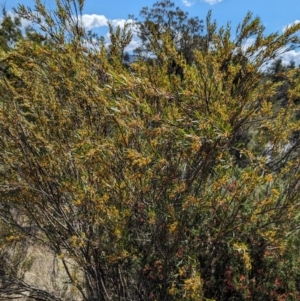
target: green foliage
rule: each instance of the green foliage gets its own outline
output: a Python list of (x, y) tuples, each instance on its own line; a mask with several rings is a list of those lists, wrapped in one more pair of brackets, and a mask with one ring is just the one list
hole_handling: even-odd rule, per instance
[(145, 54), (153, 53), (157, 55), (161, 50), (162, 40), (165, 35), (169, 34), (171, 39), (175, 46), (178, 52), (182, 54), (189, 64), (193, 61), (193, 51), (200, 48), (202, 39), (203, 21), (196, 17), (190, 18), (187, 12), (182, 11), (179, 7), (175, 7), (174, 3), (169, 0), (162, 0), (153, 4), (152, 8), (143, 7), (140, 13), (140, 19), (134, 18), (134, 16), (129, 16), (136, 20), (137, 31), (138, 35), (142, 42), (142, 46), (134, 50), (138, 53), (146, 55)]
[(111, 22), (108, 23), (109, 28), (110, 40), (111, 42), (109, 46), (109, 56), (111, 60), (115, 63), (117, 63), (122, 64), (124, 57), (124, 52), (126, 47), (128, 46), (132, 39), (132, 33), (130, 27), (130, 23), (125, 23), (123, 29), (119, 25), (115, 30)]
[[(122, 64), (123, 48), (130, 42), (131, 32), (110, 26), (112, 41), (111, 47), (86, 47), (87, 37), (67, 8), (70, 2), (58, 1), (57, 20), (38, 2), (36, 8), (47, 22), (35, 19), (53, 39), (52, 43), (39, 44), (29, 40), (22, 41), (7, 54), (1, 53), (1, 62), (8, 64), (13, 76), (9, 78), (1, 77), (0, 136), (0, 215), (6, 223), (22, 229), (29, 221), (39, 231), (24, 233), (49, 247), (61, 258), (71, 281), (86, 300), (299, 300), (298, 216), (299, 198), (299, 141), (290, 139), (299, 127), (295, 100), (299, 94), (299, 79), (293, 70), (284, 70), (284, 78), (290, 81), (285, 106), (278, 106), (274, 101), (280, 82), (267, 78), (263, 72), (265, 63), (274, 58), (285, 47), (286, 51), (299, 45), (298, 34), (300, 25), (292, 26), (282, 34), (265, 35), (261, 21), (248, 13), (232, 39), (230, 26), (218, 28), (208, 14), (202, 47), (193, 51), (193, 64), (188, 64), (169, 31), (148, 35), (153, 42), (147, 46), (158, 56), (151, 61), (137, 60), (128, 67)], [(184, 79), (169, 72), (171, 56), (183, 69)], [(85, 280), (69, 271), (67, 263), (70, 258), (81, 268)], [(18, 10), (22, 16), (32, 20), (37, 15), (21, 6)], [(252, 46), (244, 47), (249, 37), (255, 38)], [(82, 5), (73, 1), (74, 8)], [(154, 45), (161, 45), (158, 53)]]
[(0, 49), (3, 51), (7, 51), (12, 48), (17, 41), (22, 37), (21, 26), (21, 22), (20, 18), (16, 16), (12, 17), (6, 10), (4, 6), (2, 9), (2, 13), (0, 27)]

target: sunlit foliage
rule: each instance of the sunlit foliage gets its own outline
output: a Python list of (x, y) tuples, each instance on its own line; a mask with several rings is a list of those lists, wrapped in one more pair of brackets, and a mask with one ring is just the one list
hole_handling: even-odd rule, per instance
[[(297, 155), (299, 140), (291, 139), (299, 127), (297, 102), (300, 84), (293, 69), (284, 71), (285, 80), (290, 82), (284, 106), (278, 106), (273, 100), (281, 83), (264, 76), (265, 64), (282, 52), (298, 46), (299, 24), (291, 27), (282, 34), (265, 35), (261, 21), (248, 13), (232, 38), (230, 26), (219, 28), (208, 14), (200, 49), (193, 52), (193, 63), (188, 65), (168, 32), (162, 33), (159, 50), (151, 61), (137, 60), (128, 67), (122, 64), (123, 52), (131, 37), (128, 26), (124, 29), (110, 27), (113, 40), (108, 50), (103, 44), (92, 45), (70, 7), (78, 8), (78, 18), (82, 9), (82, 2), (57, 0), (56, 19), (37, 1), (38, 16), (21, 6), (18, 11), (24, 17), (35, 20), (53, 39), (53, 44), (24, 40), (8, 53), (1, 52), (1, 61), (8, 65), (13, 76), (8, 78), (1, 73), (0, 138), (0, 215), (5, 222), (53, 250), (65, 265), (71, 282), (86, 300), (298, 300), (300, 295), (298, 240), (299, 220), (299, 159)], [(183, 68), (183, 78), (169, 72), (169, 56)], [(74, 262), (81, 268), (79, 275), (68, 270), (68, 259)], [(249, 37), (255, 42), (247, 47)]]

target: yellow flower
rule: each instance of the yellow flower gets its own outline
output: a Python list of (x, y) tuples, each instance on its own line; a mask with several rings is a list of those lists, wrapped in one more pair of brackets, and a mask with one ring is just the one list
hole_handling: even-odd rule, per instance
[(268, 176), (267, 174), (265, 178), (268, 183), (272, 182), (273, 179), (272, 174), (268, 174)]
[(171, 233), (175, 232), (177, 228), (178, 222), (174, 222), (174, 223), (170, 225), (169, 230), (170, 234)]
[(234, 243), (233, 246), (233, 248), (239, 252), (242, 255), (245, 266), (245, 267), (247, 270), (251, 270), (252, 266), (251, 263), (251, 259), (248, 252), (248, 248), (246, 244), (242, 243)]

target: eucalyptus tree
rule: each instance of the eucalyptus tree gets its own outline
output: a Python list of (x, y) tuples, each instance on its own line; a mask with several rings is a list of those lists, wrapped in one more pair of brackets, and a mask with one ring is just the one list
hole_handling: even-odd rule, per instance
[(153, 54), (157, 55), (161, 50), (163, 36), (167, 33), (169, 34), (178, 52), (182, 54), (186, 60), (190, 63), (193, 61), (193, 51), (201, 46), (203, 27), (203, 21), (197, 17), (189, 17), (188, 13), (175, 6), (174, 2), (167, 0), (162, 0), (154, 3), (152, 7), (143, 7), (140, 13), (140, 18), (130, 17), (135, 20), (135, 28), (137, 35), (141, 41), (141, 46), (135, 50), (137, 53), (148, 54)]
[(13, 16), (7, 12), (7, 11), (4, 6), (2, 9), (2, 14), (0, 24), (0, 49), (6, 51), (10, 50), (19, 39), (22, 38), (21, 23), (21, 19), (17, 16)]

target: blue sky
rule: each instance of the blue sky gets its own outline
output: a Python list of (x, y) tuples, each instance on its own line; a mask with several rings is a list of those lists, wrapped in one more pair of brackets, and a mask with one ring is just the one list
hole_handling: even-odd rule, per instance
[[(211, 9), (215, 19), (219, 25), (224, 25), (229, 21), (234, 29), (241, 21), (248, 11), (253, 12), (254, 16), (259, 16), (266, 28), (266, 33), (277, 32), (282, 32), (283, 28), (289, 24), (300, 21), (300, 0), (174, 0), (175, 5), (188, 12), (190, 16), (199, 16), (200, 19), (205, 19), (207, 12)], [(151, 7), (156, 0), (85, 0), (84, 22), (87, 27), (103, 35), (107, 34), (107, 28), (106, 23), (107, 19), (113, 20), (113, 24), (121, 24), (127, 19), (129, 14), (139, 15), (139, 11), (143, 6), (147, 6)], [(34, 6), (34, 0), (6, 0), (6, 5), (9, 10), (13, 7), (20, 3), (30, 6)], [(300, 64), (300, 50), (292, 52), (285, 55), (283, 59), (286, 61), (293, 59)], [(55, 7), (53, 0), (41, 0), (47, 5), (53, 8)], [(136, 45), (137, 41), (135, 39), (132, 43), (132, 48)]]

